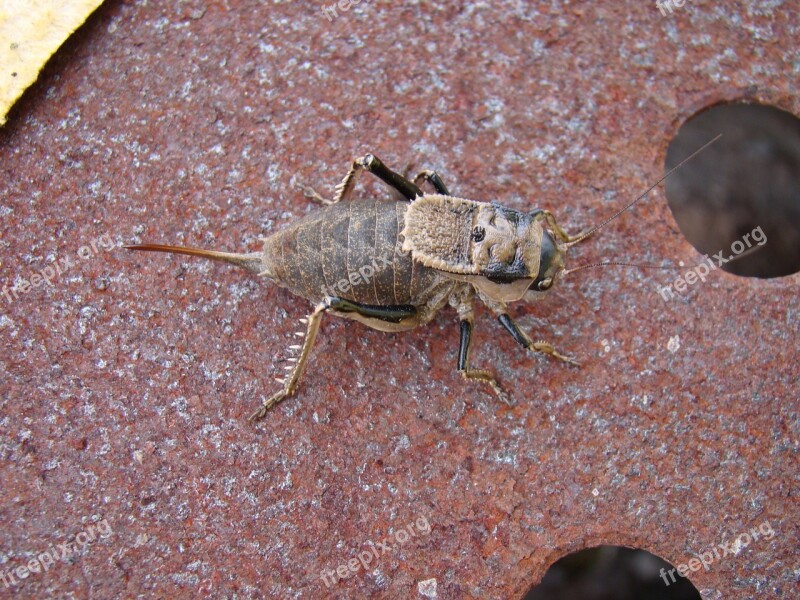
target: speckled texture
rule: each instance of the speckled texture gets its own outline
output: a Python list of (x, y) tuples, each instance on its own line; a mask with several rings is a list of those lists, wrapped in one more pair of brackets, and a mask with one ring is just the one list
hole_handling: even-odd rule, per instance
[[(308, 304), (231, 268), (190, 259), (103, 249), (96, 240), (170, 242), (226, 249), (256, 249), (259, 237), (313, 208), (292, 185), (300, 181), (328, 194), (355, 156), (373, 151), (396, 169), (436, 168), (456, 194), (520, 208), (549, 207), (573, 231), (596, 223), (659, 177), (669, 138), (693, 111), (722, 99), (750, 97), (800, 114), (797, 2), (689, 2), (665, 18), (651, 2), (481, 3), (363, 2), (329, 22), (318, 3), (223, 2), (107, 2), (52, 61), (0, 131), (0, 281), (7, 286), (68, 258), (65, 272), (11, 301), (0, 295), (0, 478), (0, 570), (3, 574), (105, 519), (114, 533), (89, 543), (81, 553), (15, 585), (16, 597), (186, 597), (209, 591), (218, 598), (364, 597), (519, 598), (563, 554), (602, 542), (642, 547), (676, 564), (767, 521), (775, 533), (691, 575), (705, 598), (787, 598), (798, 595), (798, 277), (754, 281), (719, 272), (668, 303), (656, 292), (673, 274), (610, 269), (581, 272), (537, 304), (513, 306), (521, 325), (584, 361), (580, 370), (522, 353), (485, 310), (478, 313), (474, 365), (492, 366), (518, 401), (512, 409), (454, 373), (458, 332), (452, 311), (408, 335), (383, 334), (343, 320), (326, 319), (300, 392), (253, 427), (245, 418), (276, 385), (289, 342)], [(699, 257), (679, 234), (661, 190), (573, 255), (571, 265), (598, 259), (695, 262)], [(320, 576), (421, 519), (431, 526), (327, 590)]]

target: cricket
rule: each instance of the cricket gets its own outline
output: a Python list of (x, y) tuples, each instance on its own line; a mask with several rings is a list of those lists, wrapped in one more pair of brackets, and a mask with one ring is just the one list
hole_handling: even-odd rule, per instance
[[(465, 379), (483, 382), (505, 403), (511, 401), (490, 370), (472, 368), (469, 361), (476, 299), (484, 304), (519, 345), (528, 350), (577, 367), (580, 363), (558, 351), (550, 342), (533, 340), (509, 315), (509, 303), (542, 299), (567, 274), (587, 268), (612, 265), (649, 267), (619, 262), (603, 262), (566, 269), (567, 250), (590, 237), (635, 204), (676, 170), (720, 137), (716, 137), (679, 163), (633, 201), (596, 226), (583, 233), (571, 236), (559, 225), (551, 212), (538, 208), (525, 212), (493, 202), (481, 202), (453, 196), (436, 171), (424, 170), (411, 180), (393, 171), (372, 153), (355, 160), (330, 201), (307, 187), (304, 193), (323, 207), (263, 239), (262, 250), (251, 253), (234, 253), (158, 244), (128, 245), (128, 249), (198, 256), (235, 265), (264, 278), (311, 302), (314, 308), (302, 322), (305, 330), (294, 333), (299, 343), (291, 345), (287, 377), (277, 380), (283, 385), (250, 416), (251, 422), (263, 418), (269, 409), (295, 393), (308, 362), (323, 316), (327, 313), (355, 320), (382, 332), (403, 332), (426, 324), (447, 305), (455, 309), (461, 330), (456, 369)], [(389, 186), (396, 197), (380, 199), (352, 199), (356, 179), (365, 170)], [(426, 193), (419, 187), (426, 184), (436, 193)]]

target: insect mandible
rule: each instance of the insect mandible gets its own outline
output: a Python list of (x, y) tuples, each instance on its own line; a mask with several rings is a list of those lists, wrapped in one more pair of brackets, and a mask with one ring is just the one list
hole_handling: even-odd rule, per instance
[[(473, 306), (477, 299), (489, 308), (512, 338), (524, 348), (573, 365), (579, 364), (546, 341), (535, 341), (521, 329), (507, 311), (510, 302), (543, 298), (565, 274), (579, 269), (565, 269), (567, 251), (631, 207), (679, 167), (718, 138), (713, 139), (676, 166), (649, 189), (599, 225), (574, 237), (561, 228), (551, 213), (538, 208), (528, 212), (453, 196), (435, 171), (423, 171), (412, 181), (389, 169), (371, 153), (355, 161), (329, 201), (307, 187), (306, 194), (325, 205), (264, 239), (261, 251), (243, 254), (155, 244), (130, 245), (126, 248), (199, 256), (236, 265), (271, 280), (315, 305), (304, 320), (305, 332), (296, 332), (302, 343), (289, 347), (299, 355), (291, 358), (282, 387), (251, 415), (250, 420), (260, 419), (277, 403), (293, 394), (305, 369), (324, 314), (329, 313), (356, 320), (383, 332), (401, 332), (426, 324), (447, 304), (455, 309), (461, 326), (457, 369), (465, 379), (484, 382), (504, 401), (510, 400), (490, 371), (470, 367), (469, 356), (474, 317)], [(371, 172), (401, 196), (403, 200), (387, 199), (354, 200), (350, 198), (359, 173)], [(426, 181), (436, 193), (423, 193), (420, 187)]]

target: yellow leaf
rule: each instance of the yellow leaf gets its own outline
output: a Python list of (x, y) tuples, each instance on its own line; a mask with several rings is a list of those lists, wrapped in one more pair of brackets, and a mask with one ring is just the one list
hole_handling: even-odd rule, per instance
[(9, 110), (26, 88), (35, 82), (41, 69), (49, 58), (103, 1), (101, 0), (0, 0), (0, 125), (4, 124)]

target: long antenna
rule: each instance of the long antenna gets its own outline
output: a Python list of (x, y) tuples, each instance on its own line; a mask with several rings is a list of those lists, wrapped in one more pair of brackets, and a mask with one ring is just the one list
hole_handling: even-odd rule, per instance
[(600, 229), (615, 219), (630, 208), (636, 203), (645, 197), (662, 182), (674, 172), (709, 146), (720, 138), (723, 134), (719, 134), (699, 148), (666, 173), (643, 193), (604, 221), (566, 244), (568, 248), (586, 239)]
[(564, 276), (574, 272), (596, 267), (611, 266), (621, 266), (647, 269), (674, 270), (680, 268), (672, 265), (656, 265), (631, 263), (612, 261), (607, 262), (603, 262), (580, 265), (574, 268), (564, 270), (561, 275)]
[[(621, 266), (648, 269), (673, 270), (684, 269), (688, 271), (697, 267), (701, 264), (705, 264), (705, 261), (689, 266), (640, 264), (614, 261), (606, 261), (602, 262), (580, 265), (571, 269), (566, 269), (562, 271), (561, 276), (565, 276), (574, 272), (596, 267), (613, 266)], [(737, 261), (749, 255), (762, 249), (763, 244), (759, 244), (746, 250), (739, 254), (729, 256), (725, 262), (727, 264)], [(708, 260), (708, 254), (704, 257)]]

